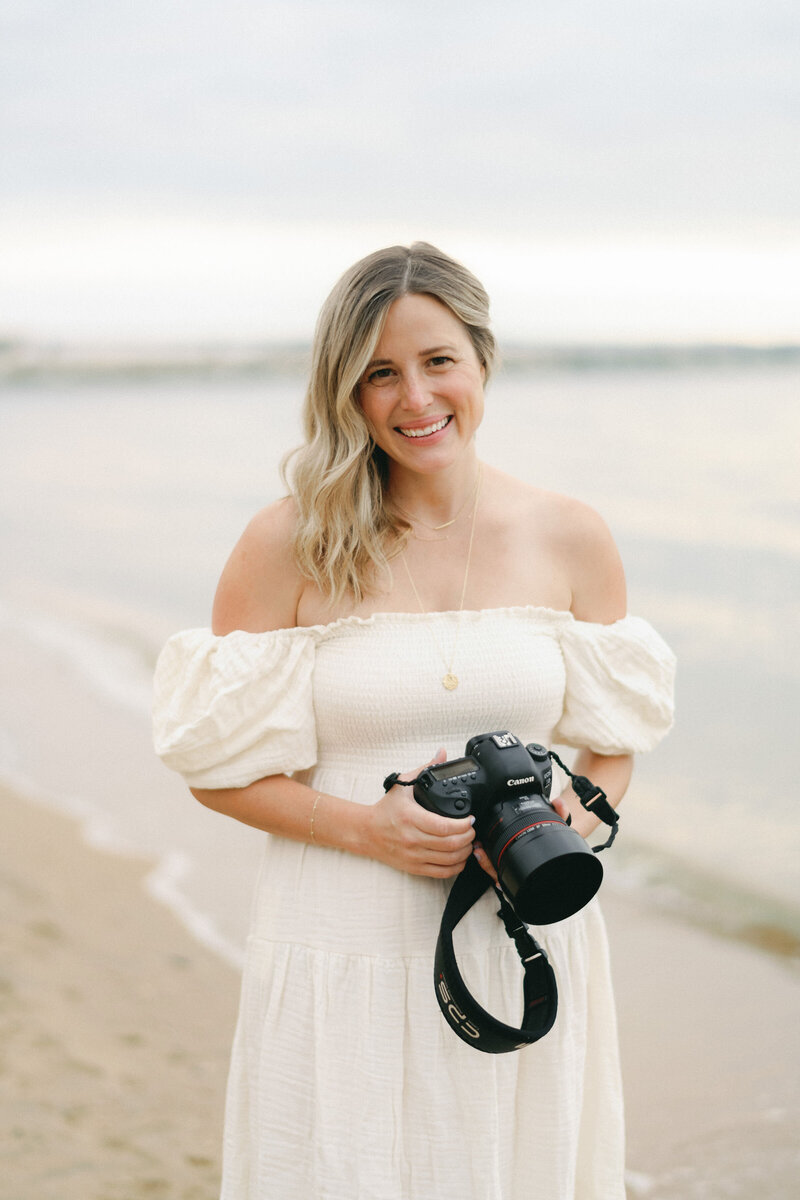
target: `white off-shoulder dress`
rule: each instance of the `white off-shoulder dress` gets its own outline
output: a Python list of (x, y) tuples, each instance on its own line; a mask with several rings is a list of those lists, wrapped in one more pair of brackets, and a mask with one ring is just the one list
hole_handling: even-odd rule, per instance
[[(534, 929), (556, 971), (560, 1004), (555, 1027), (540, 1043), (499, 1057), (478, 1052), (460, 1041), (441, 1017), (433, 990), (433, 953), (449, 882), (407, 875), (367, 858), (267, 835), (256, 888), (226, 1105), (222, 1200), (620, 1200), (623, 1196), (623, 1113), (614, 1007), (604, 926), (597, 900), (563, 923)], [(674, 658), (647, 622), (629, 616), (609, 626), (578, 622), (567, 612), (522, 607), (459, 613), (385, 614), (341, 619), (330, 625), (214, 637), (207, 629), (180, 632), (164, 646), (155, 676), (156, 751), (195, 788), (240, 787), (266, 775), (290, 771), (316, 789), (369, 806), (380, 798), (386, 773), (419, 767), (441, 746), (457, 758), (473, 734), (508, 728), (526, 741), (589, 747), (602, 754), (647, 751), (671, 726)], [(493, 1014), (517, 1026), (521, 1015), (521, 966), (488, 892), (456, 930), (459, 962), (472, 991)], [(442, 687), (442, 659), (454, 644), (458, 627), (458, 689)]]

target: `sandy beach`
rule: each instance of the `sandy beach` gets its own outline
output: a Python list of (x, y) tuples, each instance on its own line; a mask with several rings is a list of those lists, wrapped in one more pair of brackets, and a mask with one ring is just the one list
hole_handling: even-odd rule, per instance
[[(215, 1200), (218, 1186), (224, 1082), (237, 1002), (238, 973), (192, 939), (168, 910), (146, 895), (141, 885), (149, 865), (89, 848), (71, 820), (5, 792), (0, 797), (6, 855), (0, 883), (5, 920), (2, 989), (2, 1200)], [(605, 902), (614, 955), (628, 1112), (630, 1198), (653, 1200), (755, 1196), (780, 1200), (796, 1195), (799, 1094), (796, 1067), (800, 977), (791, 965), (745, 945), (722, 940), (653, 911), (635, 911), (625, 897), (607, 892)]]
[(637, 911), (631, 902), (607, 892), (603, 902), (609, 928), (618, 1010), (627, 1117), (629, 1200), (788, 1200), (796, 1196), (800, 1174), (800, 1080), (798, 1076), (800, 981), (797, 963), (690, 926), (653, 908)]
[(194, 941), (167, 909), (147, 896), (140, 885), (149, 865), (89, 849), (70, 820), (0, 792), (4, 851), (0, 888), (3, 915), (3, 963), (0, 988), (2, 1088), (0, 1197), (7, 1200), (210, 1200), (217, 1196), (224, 1086), (238, 994), (237, 973)]

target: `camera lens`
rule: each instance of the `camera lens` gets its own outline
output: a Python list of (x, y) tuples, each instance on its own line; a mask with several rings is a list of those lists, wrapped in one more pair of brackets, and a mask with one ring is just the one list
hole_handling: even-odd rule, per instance
[(597, 892), (603, 876), (602, 865), (581, 836), (573, 830), (548, 806), (547, 812), (517, 813), (507, 819), (503, 811), (491, 829), (486, 850), (497, 871), (500, 882), (523, 921), (534, 924), (550, 924), (567, 918), (585, 906)]

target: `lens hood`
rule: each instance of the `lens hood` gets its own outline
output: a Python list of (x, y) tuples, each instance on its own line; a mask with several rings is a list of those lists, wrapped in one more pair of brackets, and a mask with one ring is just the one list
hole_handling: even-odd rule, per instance
[(522, 919), (530, 924), (543, 925), (563, 920), (577, 912), (589, 902), (599, 889), (603, 876), (602, 864), (582, 837), (558, 819), (518, 834), (505, 846), (498, 859), (497, 870), (500, 883)]

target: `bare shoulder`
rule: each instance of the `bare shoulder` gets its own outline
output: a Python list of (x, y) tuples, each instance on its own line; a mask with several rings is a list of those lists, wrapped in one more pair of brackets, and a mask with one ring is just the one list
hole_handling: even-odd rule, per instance
[(579, 620), (609, 624), (624, 616), (627, 608), (626, 586), (623, 565), (614, 539), (606, 523), (597, 511), (582, 501), (555, 493), (548, 492), (553, 534), (556, 538), (569, 579), (572, 597), (571, 612)]
[(214, 601), (212, 625), (215, 634), (224, 635), (235, 630), (254, 632), (293, 627), (297, 621), (297, 607), (304, 583), (296, 564), (292, 548), (296, 519), (295, 501), (285, 498), (259, 511), (249, 523), (233, 550), (223, 570)]
[(627, 602), (624, 570), (615, 541), (605, 521), (590, 505), (572, 497), (540, 488), (498, 473), (497, 478), (503, 489), (507, 511), (513, 512), (521, 544), (534, 542), (538, 552), (547, 556), (554, 570), (563, 575), (571, 597), (570, 610), (577, 619), (601, 623), (612, 623), (626, 614)]

